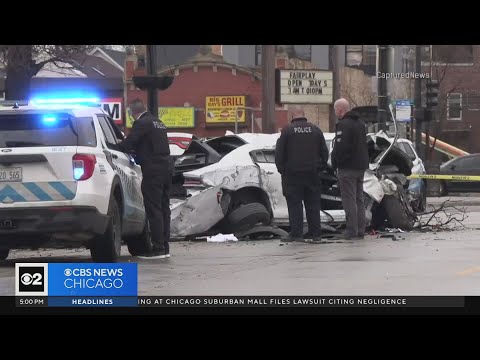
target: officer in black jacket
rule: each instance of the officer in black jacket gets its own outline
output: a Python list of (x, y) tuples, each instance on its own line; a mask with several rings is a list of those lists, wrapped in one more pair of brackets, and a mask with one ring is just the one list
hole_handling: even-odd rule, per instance
[(152, 244), (152, 252), (138, 257), (156, 259), (170, 257), (169, 245), (171, 216), (169, 195), (172, 178), (173, 164), (171, 159), (166, 126), (161, 121), (146, 110), (145, 106), (141, 100), (137, 99), (131, 103), (130, 108), (135, 121), (128, 137), (118, 145), (120, 150), (126, 152), (135, 152), (136, 162), (141, 166), (143, 177), (141, 186), (146, 214), (150, 225)]
[(291, 232), (285, 242), (294, 241), (303, 241), (303, 203), (304, 203), (309, 232), (313, 237), (305, 242), (321, 242), (321, 220), (320, 216), (321, 204), (321, 183), (319, 173), (328, 160), (328, 150), (323, 133), (319, 127), (307, 121), (302, 109), (294, 109), (291, 114), (292, 118), (291, 124), (282, 129), (280, 137), (277, 141), (275, 159), (277, 168), (282, 177), (283, 192), (287, 202)]
[(346, 214), (347, 222), (345, 237), (348, 239), (363, 239), (365, 230), (365, 211), (363, 189), (363, 182), (365, 170), (369, 168), (369, 160), (366, 133), (366, 125), (354, 111), (350, 111), (350, 106), (346, 99), (341, 98), (335, 102), (334, 107), (336, 116), (339, 120), (336, 126), (336, 132), (333, 152), (332, 153), (332, 168), (338, 169), (337, 173), (339, 188), (341, 193), (343, 206)]

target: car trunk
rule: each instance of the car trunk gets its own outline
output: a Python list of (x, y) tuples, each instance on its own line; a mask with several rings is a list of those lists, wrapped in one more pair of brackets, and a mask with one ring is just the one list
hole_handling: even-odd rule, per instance
[(207, 144), (191, 134), (173, 133), (169, 133), (169, 143), (172, 156), (174, 163), (174, 170), (172, 182), (171, 197), (183, 199), (188, 195), (184, 186), (184, 173), (191, 171), (216, 163), (221, 159), (221, 155)]

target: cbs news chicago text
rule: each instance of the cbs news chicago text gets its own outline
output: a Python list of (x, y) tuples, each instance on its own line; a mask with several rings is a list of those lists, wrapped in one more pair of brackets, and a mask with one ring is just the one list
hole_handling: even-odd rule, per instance
[(138, 269), (136, 263), (118, 263), (112, 264), (86, 263), (17, 263), (15, 270), (15, 292), (16, 306), (21, 307), (176, 307), (300, 307), (304, 308), (313, 307), (408, 307), (464, 307), (464, 297), (454, 297), (366, 296), (138, 296)]

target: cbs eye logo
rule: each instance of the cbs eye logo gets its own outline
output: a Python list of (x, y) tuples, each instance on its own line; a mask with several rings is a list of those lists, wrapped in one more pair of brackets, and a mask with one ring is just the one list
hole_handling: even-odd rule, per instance
[(46, 264), (16, 264), (16, 295), (47, 295), (47, 291)]
[[(32, 274), (26, 272), (21, 275), (21, 284), (28, 287), (29, 288), (24, 290), (27, 291), (33, 291), (32, 289), (35, 287), (39, 289), (40, 289), (41, 286), (41, 291), (43, 291), (43, 281), (42, 283), (43, 275), (43, 271), (42, 273), (38, 272)], [(33, 285), (30, 288), (29, 285)], [(34, 269), (29, 269), (32, 270)]]

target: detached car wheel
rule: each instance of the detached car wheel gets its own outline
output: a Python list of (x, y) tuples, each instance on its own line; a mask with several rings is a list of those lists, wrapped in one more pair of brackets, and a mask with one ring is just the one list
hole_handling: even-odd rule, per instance
[(402, 202), (399, 198), (394, 195), (385, 195), (383, 201), (383, 206), (385, 210), (387, 218), (392, 228), (399, 228), (403, 230), (412, 230), (414, 225), (413, 220), (409, 216), (407, 210)]
[(10, 249), (0, 249), (0, 261), (6, 260), (8, 258)]
[(234, 233), (247, 230), (259, 223), (267, 225), (271, 222), (271, 217), (269, 212), (263, 204), (259, 203), (249, 203), (247, 204), (242, 204), (237, 208), (231, 211), (227, 218), (227, 222), (226, 227), (227, 231)]
[(92, 258), (94, 262), (117, 262), (121, 254), (121, 244), (122, 238), (121, 233), (122, 229), (121, 224), (121, 216), (118, 204), (116, 200), (112, 199), (109, 206), (108, 214), (110, 217), (106, 232), (103, 236), (99, 236), (93, 239), (90, 249)]
[(152, 250), (151, 232), (148, 220), (146, 220), (143, 232), (139, 236), (130, 238), (127, 241), (127, 245), (129, 253), (133, 256), (136, 256), (150, 253)]

